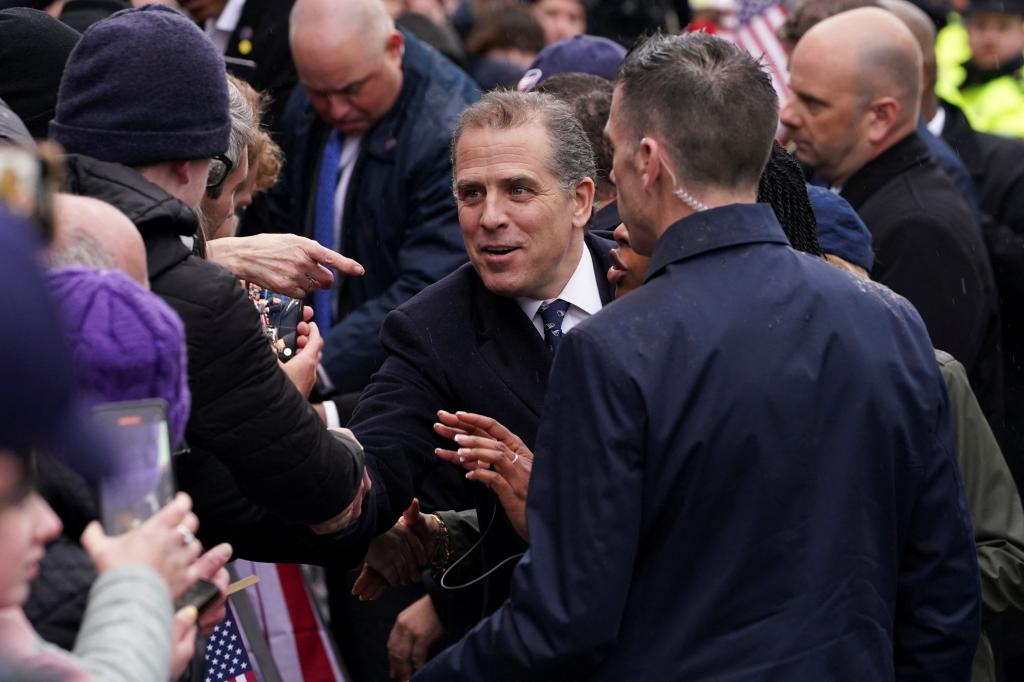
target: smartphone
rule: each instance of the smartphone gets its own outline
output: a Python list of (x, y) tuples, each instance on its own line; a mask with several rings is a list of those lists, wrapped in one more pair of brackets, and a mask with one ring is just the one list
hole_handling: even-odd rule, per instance
[(200, 616), (212, 606), (217, 601), (220, 596), (220, 591), (214, 583), (205, 580), (199, 579), (181, 595), (175, 602), (176, 611), (189, 606), (194, 606)]
[(107, 534), (119, 534), (137, 527), (172, 500), (177, 491), (171, 463), (171, 448), (166, 404), (162, 399), (101, 404), (94, 408), (94, 418), (111, 449), (108, 465), (97, 483), (100, 506), (100, 520)]
[(303, 309), (304, 305), (302, 300), (288, 297), (282, 294), (265, 289), (261, 289), (258, 294), (257, 308), (261, 310), (264, 326), (264, 330), (280, 360), (285, 363), (292, 358), (298, 350), (297, 341), (297, 326), (302, 320)]

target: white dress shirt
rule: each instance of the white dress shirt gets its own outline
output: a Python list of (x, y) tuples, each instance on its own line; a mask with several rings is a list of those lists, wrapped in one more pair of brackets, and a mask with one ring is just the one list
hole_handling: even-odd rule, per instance
[[(571, 304), (562, 322), (561, 330), (563, 334), (568, 333), (572, 328), (600, 310), (602, 303), (594, 269), (592, 256), (588, 247), (584, 243), (580, 260), (575, 271), (560, 294), (551, 300), (560, 299)], [(515, 300), (532, 323), (543, 339), (544, 333), (540, 310), (541, 305), (548, 301), (519, 297)]]
[(946, 114), (943, 107), (939, 106), (934, 117), (925, 125), (931, 133), (937, 137), (941, 137), (942, 132), (944, 128), (946, 120)]
[(205, 32), (221, 54), (226, 53), (229, 39), (236, 29), (245, 4), (245, 0), (229, 0), (220, 14), (216, 19), (208, 19), (205, 23)]

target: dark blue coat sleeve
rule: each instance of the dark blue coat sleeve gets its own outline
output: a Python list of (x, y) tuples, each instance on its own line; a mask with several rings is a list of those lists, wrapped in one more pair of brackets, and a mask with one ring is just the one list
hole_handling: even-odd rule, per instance
[(920, 457), (915, 457), (919, 467), (915, 490), (905, 497), (909, 502), (900, 559), (894, 632), (894, 658), (897, 681), (961, 681), (970, 679), (972, 663), (980, 631), (980, 580), (969, 514), (967, 510), (962, 479), (954, 453), (954, 443), (948, 399), (943, 385), (939, 392), (942, 398), (934, 426), (921, 430), (930, 436)]
[(644, 471), (645, 406), (637, 386), (620, 365), (608, 362), (615, 355), (598, 339), (581, 327), (564, 337), (552, 373), (543, 421), (539, 432), (527, 508), (530, 548), (514, 573), (511, 599), (458, 643), (435, 658), (414, 678), (418, 681), (541, 680), (587, 679), (615, 644), (632, 580), (632, 571), (640, 537)]

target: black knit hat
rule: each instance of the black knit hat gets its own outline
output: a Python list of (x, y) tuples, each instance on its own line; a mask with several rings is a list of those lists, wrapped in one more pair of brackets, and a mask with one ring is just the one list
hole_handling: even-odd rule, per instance
[(231, 128), (224, 60), (204, 33), (181, 13), (161, 5), (146, 5), (139, 8), (121, 11), (89, 28), (69, 58), (60, 89), (55, 117), (50, 126), (51, 137), (68, 151), (111, 162), (134, 166), (167, 161), (181, 161), (213, 157), (226, 152)]
[(47, 127), (54, 114), (58, 90), (68, 57), (81, 37), (79, 33), (42, 11), (22, 7), (0, 10), (0, 96), (23, 122), (34, 137), (47, 137)]

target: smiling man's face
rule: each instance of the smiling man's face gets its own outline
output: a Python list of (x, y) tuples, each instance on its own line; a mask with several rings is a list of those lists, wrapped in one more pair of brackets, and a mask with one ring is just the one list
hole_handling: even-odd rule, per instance
[(549, 135), (541, 125), (534, 124), (505, 130), (482, 128), (466, 130), (461, 136), (455, 155), (455, 188), (460, 224), (469, 257), (488, 290), (501, 296), (549, 299), (559, 294), (579, 264), (583, 246), (583, 231), (591, 213), (592, 181), (587, 178), (574, 189), (567, 191), (561, 187), (558, 178), (548, 169), (551, 150)]

